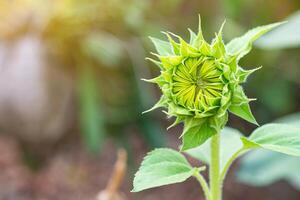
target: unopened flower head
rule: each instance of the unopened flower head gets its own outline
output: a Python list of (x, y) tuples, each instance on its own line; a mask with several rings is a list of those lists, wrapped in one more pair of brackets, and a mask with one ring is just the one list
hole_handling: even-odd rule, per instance
[(183, 150), (195, 147), (199, 145), (218, 132), (226, 124), (229, 111), (246, 120), (256, 124), (256, 122), (250, 110), (249, 103), (250, 99), (247, 98), (240, 84), (246, 81), (247, 77), (258, 68), (250, 70), (244, 70), (238, 64), (239, 59), (248, 53), (251, 49), (253, 41), (266, 32), (279, 24), (273, 24), (265, 26), (263, 30), (259, 30), (259, 27), (250, 31), (243, 36), (235, 39), (225, 45), (222, 38), (223, 23), (220, 30), (216, 35), (211, 44), (207, 43), (203, 36), (201, 26), (201, 21), (199, 16), (199, 29), (197, 34), (190, 30), (190, 41), (186, 42), (181, 37), (171, 33), (164, 33), (168, 39), (168, 42), (153, 38), (151, 39), (155, 46), (158, 54), (153, 53), (159, 60), (149, 59), (160, 67), (162, 73), (157, 77), (148, 81), (158, 84), (162, 91), (162, 96), (158, 103), (151, 110), (160, 107), (166, 108), (167, 115), (177, 117), (172, 126), (184, 121), (185, 127), (182, 135), (183, 139)]

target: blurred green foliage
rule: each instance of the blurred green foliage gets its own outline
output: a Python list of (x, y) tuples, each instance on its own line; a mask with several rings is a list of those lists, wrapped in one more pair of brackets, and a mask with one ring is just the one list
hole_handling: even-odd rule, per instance
[(97, 151), (99, 150), (99, 148), (103, 141), (105, 130), (104, 123), (104, 119), (102, 113), (102, 109), (101, 95), (98, 89), (97, 85), (97, 81), (92, 71), (89, 66), (84, 67), (86, 68), (81, 68), (81, 74), (78, 81), (79, 83), (79, 87), (78, 91), (79, 95), (79, 100), (81, 103), (80, 109), (81, 123), (82, 131), (87, 134), (85, 136), (87, 145), (89, 146), (90, 150)]

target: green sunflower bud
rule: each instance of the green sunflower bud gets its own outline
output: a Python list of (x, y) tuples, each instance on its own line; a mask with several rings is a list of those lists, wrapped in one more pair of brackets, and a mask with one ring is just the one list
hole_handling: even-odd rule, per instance
[(154, 44), (158, 54), (154, 54), (159, 60), (147, 58), (160, 68), (161, 74), (157, 77), (153, 79), (144, 81), (155, 83), (161, 88), (162, 96), (158, 103), (148, 111), (161, 107), (166, 108), (166, 114), (170, 117), (176, 117), (175, 121), (170, 127), (182, 122), (184, 122), (184, 129), (181, 137), (183, 141), (182, 150), (185, 150), (199, 146), (212, 136), (217, 133), (227, 124), (228, 111), (252, 123), (257, 124), (257, 123), (250, 110), (249, 103), (252, 99), (247, 98), (240, 84), (246, 81), (247, 77), (259, 68), (252, 70), (244, 70), (238, 65), (238, 61), (250, 51), (253, 43), (258, 37), (279, 25), (279, 23), (259, 27), (251, 30), (241, 37), (234, 39), (225, 46), (222, 37), (222, 31), (224, 23), (211, 44), (207, 43), (202, 34), (200, 16), (198, 35), (189, 29), (190, 35), (190, 39), (189, 43), (185, 42), (181, 37), (171, 33), (163, 33), (168, 37), (168, 42), (154, 38), (150, 38)]

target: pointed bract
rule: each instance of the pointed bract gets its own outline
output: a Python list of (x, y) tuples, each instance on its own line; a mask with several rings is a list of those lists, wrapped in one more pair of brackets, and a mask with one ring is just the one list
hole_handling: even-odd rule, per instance
[(238, 86), (236, 90), (234, 91), (232, 99), (232, 102), (229, 108), (229, 111), (234, 114), (256, 125), (258, 125), (258, 124), (253, 115), (250, 108), (249, 103), (251, 100), (252, 99), (248, 99), (243, 90), (241, 86)]
[(142, 114), (144, 114), (148, 112), (152, 111), (158, 108), (165, 107), (167, 102), (167, 101), (163, 95), (158, 102), (151, 108), (143, 112)]
[(151, 58), (148, 58), (147, 56), (146, 60), (148, 60), (152, 62), (157, 65), (160, 69), (163, 69), (163, 67), (162, 63), (158, 61)]
[(214, 135), (218, 133), (214, 128), (212, 128), (208, 122), (209, 121), (204, 121), (204, 122), (198, 125), (188, 129), (183, 136), (183, 144), (181, 148), (181, 151), (185, 151), (199, 146), (202, 144), (208, 139)]
[(239, 68), (237, 72), (237, 76), (239, 80), (240, 83), (242, 83), (246, 82), (247, 78), (253, 73), (258, 70), (262, 68), (263, 67), (258, 67), (250, 70), (246, 70), (242, 68)]
[(166, 32), (161, 32), (166, 35), (169, 41), (172, 46), (174, 54), (176, 55), (180, 55), (180, 44), (176, 43), (170, 35), (170, 34)]
[(242, 118), (247, 121), (256, 125), (258, 125), (258, 124), (255, 118), (252, 113), (248, 102), (247, 103), (243, 103), (240, 105), (232, 105), (229, 107), (229, 111), (237, 116)]
[(190, 34), (190, 40), (189, 45), (190, 43), (193, 47), (195, 42), (195, 41), (197, 37), (196, 33), (195, 33), (189, 28), (188, 30)]

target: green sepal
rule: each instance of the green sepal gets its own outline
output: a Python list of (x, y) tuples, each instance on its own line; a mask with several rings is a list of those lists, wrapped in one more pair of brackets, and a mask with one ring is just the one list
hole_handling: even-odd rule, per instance
[(203, 35), (202, 28), (201, 16), (199, 14), (199, 18), (198, 31), (197, 35), (193, 43), (193, 46), (197, 49), (204, 55), (210, 56), (212, 55), (211, 51), (211, 47), (210, 46), (205, 40)]
[(151, 108), (141, 113), (144, 114), (154, 110), (158, 108), (165, 107), (167, 104), (167, 99), (163, 96), (161, 96), (160, 100)]
[(193, 116), (197, 119), (209, 117), (215, 115), (215, 113), (218, 109), (220, 107), (216, 106), (212, 106), (214, 107), (205, 108), (207, 109), (203, 111), (195, 111), (195, 116)]
[(160, 59), (164, 69), (169, 69), (173, 68), (173, 67), (178, 65), (182, 62), (183, 58), (182, 56), (163, 56), (155, 55)]
[(179, 124), (183, 122), (185, 118), (185, 116), (177, 116), (175, 120), (171, 125), (167, 127), (167, 131), (168, 130)]
[(211, 47), (212, 53), (213, 56), (220, 59), (220, 58), (224, 58), (226, 54), (225, 44), (224, 43), (222, 38), (222, 34), (223, 28), (225, 24), (225, 21), (224, 21), (220, 29), (218, 34), (216, 34), (216, 36), (212, 43)]
[(196, 33), (194, 33), (189, 27), (188, 30), (190, 34), (190, 40), (189, 45), (190, 43), (193, 47), (195, 44), (195, 42), (197, 37)]
[(192, 112), (182, 107), (178, 106), (172, 102), (169, 102), (168, 105), (168, 110), (167, 115), (172, 116), (191, 116), (193, 115)]
[(223, 95), (222, 93), (220, 105), (217, 115), (218, 114), (217, 116), (220, 117), (224, 115), (227, 111), (227, 110), (230, 105), (231, 100), (232, 96), (231, 91), (228, 90), (228, 85), (225, 85), (223, 91)]
[(158, 84), (161, 88), (165, 83), (166, 85), (166, 80), (164, 79), (162, 75), (159, 76), (151, 79), (140, 79), (146, 82)]
[(165, 82), (169, 84), (172, 80), (172, 78), (171, 71), (174, 69), (168, 69), (170, 70), (161, 71), (161, 76), (165, 81)]
[(228, 112), (226, 112), (222, 115), (213, 117), (210, 118), (210, 126), (216, 130), (218, 132), (222, 131), (220, 130), (223, 129), (226, 124), (228, 120)]
[(226, 56), (225, 60), (228, 65), (233, 73), (237, 73), (236, 72), (238, 68), (238, 61), (236, 56)]
[(246, 82), (247, 78), (253, 73), (258, 70), (262, 68), (263, 67), (258, 67), (250, 70), (246, 70), (240, 67), (239, 67), (237, 71), (237, 75), (239, 82), (239, 83), (243, 83)]
[(166, 35), (169, 41), (172, 46), (174, 54), (176, 55), (180, 55), (180, 44), (179, 44), (173, 40), (173, 38), (169, 35), (173, 33), (170, 33), (170, 34), (166, 32), (161, 32)]
[(152, 42), (154, 45), (159, 55), (160, 54), (162, 56), (166, 56), (175, 54), (173, 52), (173, 51), (172, 47), (169, 42), (164, 41), (153, 37), (149, 37)]
[(237, 105), (241, 105), (242, 104), (250, 101), (250, 99), (246, 96), (244, 91), (241, 85), (239, 85), (234, 89), (233, 94), (231, 101), (231, 104)]
[(180, 39), (180, 52), (182, 56), (187, 57), (199, 57), (201, 54), (196, 50), (198, 49), (196, 49), (190, 45), (181, 38)]
[(231, 80), (231, 75), (232, 73), (230, 67), (228, 65), (220, 63), (219, 65), (221, 65), (223, 69), (223, 75), (228, 81)]
[(253, 115), (250, 108), (249, 103), (251, 100), (252, 99), (248, 99), (244, 92), (242, 87), (241, 86), (237, 86), (237, 87), (234, 91), (230, 107), (229, 106), (229, 111), (234, 114), (246, 120), (247, 121), (256, 125), (258, 125), (258, 124)]
[(211, 48), (211, 47), (207, 42), (203, 40), (199, 48), (200, 53), (204, 54), (202, 55), (210, 56), (212, 55)]

